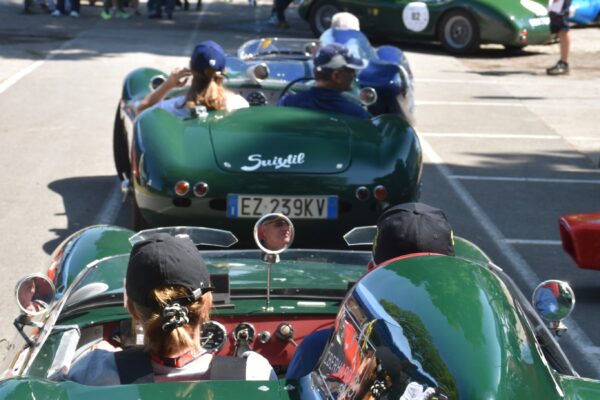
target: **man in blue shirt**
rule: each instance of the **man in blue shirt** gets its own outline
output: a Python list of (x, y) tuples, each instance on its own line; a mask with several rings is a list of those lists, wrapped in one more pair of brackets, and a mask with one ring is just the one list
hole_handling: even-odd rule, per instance
[(331, 43), (318, 50), (314, 57), (314, 64), (315, 86), (304, 92), (283, 97), (279, 102), (278, 106), (284, 106), (304, 108), (341, 113), (363, 119), (371, 118), (369, 113), (359, 105), (343, 97), (342, 92), (350, 90), (356, 77), (356, 71), (365, 67), (367, 63), (360, 59), (353, 57), (345, 46), (337, 43)]

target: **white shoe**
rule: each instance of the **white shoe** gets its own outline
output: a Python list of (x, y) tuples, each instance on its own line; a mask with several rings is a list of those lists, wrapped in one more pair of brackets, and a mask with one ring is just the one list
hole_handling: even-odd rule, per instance
[(57, 9), (55, 10), (51, 13), (51, 16), (56, 17), (58, 17), (62, 15), (62, 13)]
[(77, 18), (79, 18), (79, 13), (77, 11), (73, 10), (74, 11), (71, 11), (69, 15), (72, 17)]

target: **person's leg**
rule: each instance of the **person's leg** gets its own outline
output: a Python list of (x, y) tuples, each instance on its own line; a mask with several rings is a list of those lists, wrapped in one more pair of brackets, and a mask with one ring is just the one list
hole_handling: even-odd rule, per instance
[(80, 7), (80, 0), (71, 0), (71, 10), (69, 15), (76, 18), (79, 17)]
[(570, 47), (570, 31), (568, 30), (563, 30), (558, 33), (559, 42), (560, 48), (560, 55), (561, 59), (564, 63), (568, 64), (569, 53)]
[(164, 0), (165, 13), (166, 13), (168, 19), (172, 19), (173, 17), (173, 13), (175, 5), (175, 0)]
[(103, 3), (103, 9), (100, 15), (102, 19), (107, 20), (111, 18), (112, 18), (111, 9), (113, 1), (114, 0), (104, 0)]
[(570, 46), (570, 39), (568, 19), (566, 15), (557, 15), (552, 13), (550, 14), (551, 22), (551, 32), (556, 34), (559, 41), (560, 51), (560, 60), (553, 66), (547, 69), (546, 71), (548, 75), (562, 75), (569, 74), (569, 67), (568, 63)]
[(291, 2), (291, 0), (275, 0), (276, 12), (277, 13), (278, 25), (281, 28), (289, 28), (289, 25), (286, 20), (285, 15), (285, 11)]

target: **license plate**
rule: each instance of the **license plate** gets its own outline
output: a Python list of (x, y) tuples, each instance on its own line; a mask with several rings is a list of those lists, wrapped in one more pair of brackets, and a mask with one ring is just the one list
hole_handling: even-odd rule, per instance
[(273, 196), (229, 194), (227, 203), (227, 217), (232, 218), (258, 218), (266, 213), (279, 212), (293, 219), (337, 219), (338, 215), (338, 200), (337, 196)]

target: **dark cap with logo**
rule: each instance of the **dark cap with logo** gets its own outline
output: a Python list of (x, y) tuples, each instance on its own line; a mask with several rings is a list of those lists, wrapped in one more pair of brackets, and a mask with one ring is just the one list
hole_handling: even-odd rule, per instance
[(126, 291), (128, 298), (140, 305), (152, 308), (157, 307), (151, 295), (154, 289), (164, 286), (183, 286), (189, 293), (188, 300), (192, 302), (198, 299), (205, 293), (212, 290), (209, 273), (203, 260), (192, 241), (187, 238), (181, 238), (165, 235), (136, 243), (131, 251), (126, 278)]
[(203, 72), (206, 68), (211, 68), (217, 71), (223, 71), (226, 65), (226, 59), (224, 50), (220, 45), (213, 41), (203, 41), (195, 47), (191, 57), (190, 64), (191, 69), (199, 73)]
[(377, 234), (373, 248), (373, 257), (376, 265), (390, 259), (404, 255), (413, 253), (428, 252), (449, 255), (454, 255), (453, 236), (452, 230), (444, 212), (441, 210), (422, 203), (404, 203), (390, 208), (382, 213), (377, 222)]

